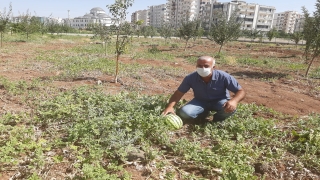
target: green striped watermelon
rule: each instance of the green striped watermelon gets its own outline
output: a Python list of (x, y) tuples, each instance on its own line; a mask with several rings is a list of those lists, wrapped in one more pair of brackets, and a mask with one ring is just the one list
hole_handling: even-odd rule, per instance
[(180, 117), (174, 114), (168, 114), (165, 116), (166, 124), (168, 124), (172, 129), (177, 130), (181, 128), (182, 128), (183, 124), (183, 122)]

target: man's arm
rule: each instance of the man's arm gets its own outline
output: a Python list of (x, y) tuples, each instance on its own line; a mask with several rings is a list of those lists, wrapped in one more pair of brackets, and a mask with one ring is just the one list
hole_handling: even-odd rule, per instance
[(234, 97), (230, 100), (226, 102), (223, 106), (225, 110), (225, 112), (231, 113), (232, 112), (236, 110), (237, 106), (238, 103), (242, 100), (243, 100), (246, 94), (244, 90), (242, 88), (240, 89), (236, 92)]
[(162, 113), (162, 115), (165, 115), (169, 113), (173, 113), (175, 114), (174, 110), (174, 106), (178, 103), (185, 93), (182, 92), (178, 90), (176, 90), (169, 100), (169, 102), (167, 106)]

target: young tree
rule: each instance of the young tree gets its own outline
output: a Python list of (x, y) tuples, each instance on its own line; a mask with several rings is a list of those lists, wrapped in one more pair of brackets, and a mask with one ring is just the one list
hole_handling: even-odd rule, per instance
[(169, 38), (170, 39), (172, 37), (173, 33), (173, 27), (168, 23), (164, 23), (159, 29), (160, 36), (164, 38), (165, 39), (165, 43), (167, 43), (167, 39)]
[(48, 32), (48, 21), (47, 20), (40, 22), (40, 20), (38, 26), (40, 27), (38, 27), (40, 34), (41, 32), (42, 36)]
[(296, 46), (296, 48), (299, 42), (302, 38), (303, 36), (301, 32), (293, 32), (295, 33), (291, 34), (290, 39), (291, 37), (291, 39), (295, 44)]
[(149, 34), (152, 39), (157, 33), (157, 29), (154, 27), (153, 26), (149, 26), (149, 33), (151, 34)]
[(197, 34), (198, 39), (202, 39), (201, 38), (204, 34), (205, 32), (204, 28), (200, 27)]
[(6, 14), (6, 9), (4, 9), (4, 10), (1, 14), (1, 10), (0, 13), (0, 37), (1, 45), (0, 47), (2, 47), (3, 35), (4, 33), (7, 29), (11, 13), (12, 13), (12, 6), (10, 3), (9, 8), (8, 14), (7, 12)]
[(308, 76), (309, 71), (315, 59), (319, 56), (320, 52), (320, 4), (320, 0), (317, 0), (316, 5), (316, 9), (314, 13), (313, 12), (313, 17), (310, 17), (310, 15), (308, 11), (305, 7), (302, 8), (304, 15), (305, 19), (305, 23), (303, 29), (304, 29), (303, 34), (306, 41), (306, 50), (305, 48), (306, 58), (308, 53), (312, 54), (311, 62), (310, 60), (305, 76)]
[(178, 30), (178, 37), (185, 40), (185, 45), (184, 50), (185, 52), (187, 47), (189, 39), (195, 39), (197, 38), (200, 26), (200, 21), (196, 20), (189, 20), (185, 21), (182, 21), (180, 28)]
[(105, 24), (99, 23), (95, 23), (90, 26), (90, 28), (92, 31), (94, 35), (94, 37), (99, 37), (104, 43), (105, 51), (105, 55), (107, 55), (107, 44), (111, 39), (112, 31), (111, 33), (111, 28), (104, 25)]
[(27, 13), (20, 16), (21, 20), (19, 23), (20, 25), (20, 30), (26, 34), (28, 40), (30, 34), (34, 33), (35, 32), (39, 31), (38, 27), (39, 21), (40, 20), (35, 17), (36, 16), (31, 16), (27, 10)]
[(53, 19), (49, 18), (48, 21), (47, 25), (48, 31), (48, 32), (52, 34), (57, 33), (61, 32), (60, 31), (60, 27), (58, 23)]
[(218, 18), (213, 22), (207, 36), (208, 39), (215, 42), (220, 45), (219, 53), (220, 53), (223, 46), (225, 44), (228, 42), (236, 39), (239, 38), (241, 31), (240, 27), (241, 27), (242, 22), (237, 19), (236, 12), (234, 13), (233, 13), (229, 19), (222, 13), (218, 14)]
[(150, 36), (151, 32), (149, 31), (151, 30), (149, 26), (144, 26), (141, 28), (141, 32), (145, 39), (146, 38), (149, 36)]
[(135, 22), (135, 28), (137, 36), (140, 37), (141, 30), (140, 29), (140, 28), (144, 21), (143, 20), (139, 20)]
[(268, 31), (266, 35), (267, 35), (269, 41), (270, 41), (274, 38), (275, 38), (277, 34), (277, 30), (274, 28), (272, 29), (269, 31)]
[(260, 30), (253, 29), (250, 31), (249, 29), (248, 36), (251, 40), (252, 42), (257, 38), (259, 37), (260, 31)]
[(129, 34), (122, 34), (121, 36), (121, 32), (128, 33), (133, 32), (125, 28), (131, 28), (131, 27), (128, 23), (124, 23), (124, 22), (126, 18), (128, 8), (132, 6), (134, 0), (116, 0), (114, 4), (110, 5), (111, 6), (107, 5), (109, 9), (109, 10), (115, 19), (113, 24), (117, 26), (117, 28), (115, 33), (116, 37), (116, 66), (115, 83), (119, 82), (118, 81), (119, 65), (119, 61), (120, 55), (124, 53), (127, 47), (130, 42)]

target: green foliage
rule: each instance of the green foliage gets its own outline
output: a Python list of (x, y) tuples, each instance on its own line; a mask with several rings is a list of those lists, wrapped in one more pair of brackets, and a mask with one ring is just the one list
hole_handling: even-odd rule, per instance
[(297, 43), (298, 44), (301, 39), (302, 41), (303, 35), (301, 32), (294, 32), (295, 33), (291, 34), (291, 36), (290, 36), (292, 41), (296, 44), (297, 47)]
[(319, 30), (320, 22), (320, 0), (317, 0), (316, 5), (316, 10), (313, 14), (313, 17), (310, 17), (310, 15), (304, 6), (302, 10), (303, 10), (305, 21), (303, 29), (303, 35), (306, 41), (305, 51), (306, 59), (307, 59), (309, 53), (312, 53), (312, 58), (306, 71), (305, 76), (308, 76), (309, 71), (311, 66), (312, 65), (315, 58), (319, 56), (320, 52), (320, 28)]
[(310, 77), (320, 79), (320, 67), (318, 67), (313, 71), (311, 72)]
[(243, 33), (245, 36), (251, 39), (251, 41), (253, 41), (257, 38), (258, 38), (261, 31), (259, 30), (253, 29), (251, 30), (244, 30)]
[(287, 39), (290, 38), (290, 34), (285, 32), (286, 31), (280, 30), (278, 30), (276, 34), (276, 37), (279, 38)]
[(143, 20), (139, 20), (134, 23), (135, 34), (139, 37), (140, 37), (141, 33), (141, 25), (145, 22)]
[(179, 47), (177, 44), (171, 44), (171, 48), (174, 48), (175, 49)]
[(185, 40), (185, 46), (184, 50), (186, 51), (187, 46), (190, 39), (194, 39), (195, 40), (198, 36), (200, 28), (200, 22), (197, 20), (188, 20), (186, 21), (182, 21), (180, 26), (177, 32), (178, 33), (177, 36), (184, 40)]
[(271, 30), (266, 33), (268, 34), (266, 34), (270, 42), (274, 37), (278, 36), (277, 35), (277, 30), (275, 28), (271, 29)]
[(0, 47), (2, 47), (3, 35), (6, 30), (7, 30), (9, 21), (12, 11), (12, 5), (10, 4), (8, 13), (7, 14), (5, 8), (3, 12), (0, 11), (0, 40), (1, 42), (0, 41), (1, 46)]
[(159, 29), (160, 36), (164, 38), (166, 43), (167, 41), (168, 37), (170, 39), (172, 37), (174, 29), (173, 28), (171, 24), (167, 23), (163, 23), (161, 27)]
[(150, 49), (148, 49), (148, 52), (153, 54), (158, 53), (160, 53), (162, 51), (157, 48), (158, 45), (152, 45)]
[(93, 38), (98, 37), (103, 41), (105, 49), (105, 55), (107, 55), (107, 44), (111, 39), (112, 34), (114, 30), (113, 31), (112, 27), (108, 27), (101, 23), (95, 23), (97, 24), (92, 24), (89, 26), (91, 29), (94, 35)]
[[(320, 164), (318, 159), (320, 130), (316, 127), (320, 120), (317, 115), (311, 117), (307, 120), (292, 121), (289, 129), (282, 127), (278, 121), (285, 117), (271, 109), (253, 104), (239, 104), (236, 114), (224, 122), (218, 123), (210, 123), (190, 129), (188, 135), (179, 138), (175, 137), (183, 132), (172, 133), (167, 129), (164, 119), (160, 114), (167, 102), (168, 96), (147, 96), (136, 93), (120, 93), (116, 95), (108, 95), (97, 89), (91, 89), (82, 87), (59, 93), (55, 97), (44, 100), (36, 104), (33, 115), (8, 113), (0, 117), (0, 163), (6, 167), (18, 167), (20, 162), (29, 163), (25, 173), (25, 177), (42, 179), (47, 174), (39, 172), (49, 165), (58, 166), (62, 163), (71, 167), (77, 179), (130, 179), (130, 174), (123, 169), (129, 153), (138, 149), (145, 151), (146, 163), (157, 162), (157, 167), (159, 171), (169, 163), (162, 157), (174, 157), (174, 161), (183, 162), (166, 171), (164, 175), (167, 179), (175, 178), (177, 172), (186, 177), (201, 178), (220, 177), (226, 179), (258, 179), (254, 166), (261, 161), (272, 164), (276, 160), (284, 158), (289, 152), (301, 160), (302, 165), (315, 173), (319, 172)], [(191, 166), (202, 171), (202, 177), (185, 173), (185, 168)], [(57, 153), (52, 157), (45, 154), (50, 153)], [(31, 119), (28, 124), (24, 123), (25, 119)], [(261, 117), (274, 117), (267, 120)], [(180, 102), (176, 108), (180, 107), (183, 102)], [(160, 151), (161, 147), (167, 147)], [(256, 114), (262, 115), (258, 118)]]
[(151, 38), (155, 36), (157, 32), (157, 29), (155, 27), (151, 26), (144, 26), (141, 28), (141, 32), (145, 39), (146, 38), (150, 36)]
[(39, 31), (38, 26), (38, 25), (40, 21), (37, 17), (33, 16), (27, 11), (26, 13), (21, 15), (20, 18), (21, 18), (19, 23), (18, 24), (18, 31), (22, 32), (26, 34), (27, 39), (29, 39), (29, 35), (31, 34)]
[[(132, 57), (133, 59), (150, 59), (150, 60), (161, 60), (161, 61), (174, 61), (174, 55), (171, 54), (171, 53), (162, 52), (157, 48), (157, 50), (151, 50), (152, 48), (151, 49), (148, 49), (148, 51), (147, 52), (139, 52), (139, 53), (134, 54), (134, 56)], [(149, 50), (151, 50), (151, 52)], [(154, 51), (153, 53), (152, 51)], [(165, 69), (165, 66), (164, 69)], [(161, 52), (161, 53), (160, 52)]]
[(219, 54), (224, 44), (230, 41), (238, 39), (240, 35), (241, 29), (240, 30), (241, 24), (242, 22), (237, 19), (236, 13), (233, 13), (229, 19), (222, 13), (217, 16), (217, 17), (212, 24), (208, 33), (207, 38), (210, 40), (215, 42), (220, 45)]
[(248, 57), (242, 57), (237, 59), (237, 63), (242, 66), (242, 65), (251, 66), (262, 67), (274, 69), (281, 69), (285, 74), (285, 71), (297, 71), (305, 69), (306, 65), (304, 63), (300, 62), (293, 62), (289, 60), (284, 60), (276, 58), (272, 58), (256, 59)]

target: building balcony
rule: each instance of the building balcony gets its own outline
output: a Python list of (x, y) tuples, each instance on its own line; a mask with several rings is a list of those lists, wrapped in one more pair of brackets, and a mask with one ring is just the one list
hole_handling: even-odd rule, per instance
[[(243, 9), (245, 13), (246, 12), (255, 12), (255, 9), (251, 9), (247, 8), (245, 9)], [(242, 10), (241, 10), (241, 11), (242, 11)]]
[(253, 24), (253, 22), (251, 21), (244, 21), (244, 24), (247, 25)]
[(252, 15), (245, 15), (245, 18), (252, 18), (253, 20), (254, 16)]
[(265, 22), (257, 22), (257, 25), (271, 25), (271, 23)]

